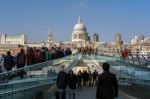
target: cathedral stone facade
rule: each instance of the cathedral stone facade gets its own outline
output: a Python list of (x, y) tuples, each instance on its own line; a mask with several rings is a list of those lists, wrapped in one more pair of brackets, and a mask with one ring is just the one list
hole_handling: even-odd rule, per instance
[(77, 44), (77, 46), (80, 46), (78, 47), (83, 46), (84, 46), (89, 42), (88, 37), (88, 33), (86, 32), (86, 28), (81, 19), (80, 16), (79, 16), (77, 24), (74, 26), (74, 29), (72, 33), (72, 42), (73, 44)]

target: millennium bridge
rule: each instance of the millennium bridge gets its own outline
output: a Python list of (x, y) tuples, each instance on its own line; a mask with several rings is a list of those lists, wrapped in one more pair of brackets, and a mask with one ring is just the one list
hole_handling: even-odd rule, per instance
[[(0, 99), (55, 99), (56, 85), (56, 81), (57, 75), (61, 66), (65, 66), (65, 71), (68, 72), (68, 70), (73, 69), (74, 71), (78, 68), (87, 68), (91, 70), (92, 72), (96, 70), (100, 73), (102, 73), (102, 70), (101, 63), (106, 62), (110, 63), (110, 71), (116, 74), (117, 76), (119, 87), (119, 99), (150, 99), (150, 63), (146, 60), (145, 56), (135, 55), (130, 54), (126, 60), (123, 60), (119, 54), (114, 52), (115, 53), (108, 53), (101, 51), (96, 55), (90, 54), (92, 55), (84, 55), (77, 53), (71, 55), (63, 58), (48, 61), (36, 64), (30, 66), (26, 66), (22, 68), (8, 72), (1, 73), (0, 76)], [(94, 87), (85, 87), (84, 86), (83, 91), (80, 91), (76, 90), (76, 99), (95, 99), (96, 97), (96, 87), (92, 86)], [(11, 79), (10, 80), (10, 75), (16, 75), (19, 71), (24, 71), (25, 73), (24, 78), (19, 78), (21, 77), (15, 76)]]

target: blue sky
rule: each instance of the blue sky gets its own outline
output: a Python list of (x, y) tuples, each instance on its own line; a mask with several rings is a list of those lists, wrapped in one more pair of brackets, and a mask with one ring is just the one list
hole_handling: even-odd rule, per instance
[(0, 33), (4, 33), (14, 35), (24, 33), (26, 33), (28, 37), (28, 42), (39, 42), (43, 41), (47, 39), (49, 27), (50, 28), (52, 29), (55, 40), (59, 41), (70, 40), (74, 25), (76, 24), (78, 16), (81, 16), (84, 23), (90, 36), (94, 33), (98, 33), (100, 37), (101, 40), (106, 41), (113, 41), (114, 34), (117, 32), (121, 33), (123, 40), (128, 41), (136, 35), (143, 33), (146, 36), (150, 36), (150, 0), (0, 0)]

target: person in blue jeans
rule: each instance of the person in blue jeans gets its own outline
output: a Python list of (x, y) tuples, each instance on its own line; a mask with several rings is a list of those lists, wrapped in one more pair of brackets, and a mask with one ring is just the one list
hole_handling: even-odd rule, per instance
[(75, 74), (74, 74), (72, 70), (69, 70), (68, 76), (68, 80), (69, 92), (69, 99), (75, 99), (75, 91), (77, 82), (77, 78)]
[[(61, 66), (60, 72), (58, 73), (58, 76), (57, 76), (57, 88), (58, 88), (58, 94), (57, 94), (59, 98), (58, 99), (66, 99), (66, 88), (67, 88), (67, 73), (64, 71), (64, 66)], [(56, 99), (57, 99), (57, 98)]]

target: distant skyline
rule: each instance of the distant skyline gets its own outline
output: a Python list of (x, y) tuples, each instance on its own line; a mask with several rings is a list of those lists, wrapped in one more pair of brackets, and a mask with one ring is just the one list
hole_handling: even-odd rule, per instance
[(92, 40), (93, 33), (98, 33), (100, 40), (105, 41), (109, 41), (109, 42), (113, 41), (115, 33), (121, 33), (123, 41), (129, 42), (136, 35), (143, 34), (146, 36), (150, 36), (150, 0), (0, 0), (0, 33), (3, 34), (13, 35), (22, 34), (27, 34), (28, 42), (39, 42), (47, 40), (48, 36), (49, 28), (53, 32), (54, 40), (59, 41), (67, 41), (71, 40), (71, 37), (74, 25), (77, 23), (78, 16), (81, 16), (82, 20), (85, 25), (88, 32)]

